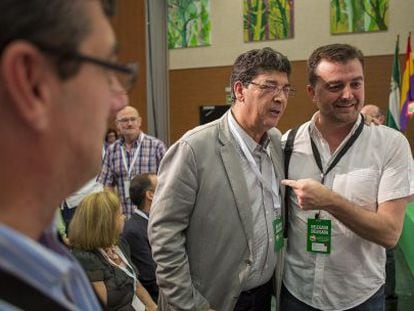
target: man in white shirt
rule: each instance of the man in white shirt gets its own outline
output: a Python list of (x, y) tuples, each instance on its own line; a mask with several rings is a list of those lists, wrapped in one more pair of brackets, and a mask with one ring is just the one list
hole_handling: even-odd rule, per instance
[[(282, 293), (282, 310), (357, 310), (384, 310), (385, 248), (393, 247), (397, 243), (402, 230), (405, 208), (409, 196), (414, 193), (414, 186), (410, 170), (411, 152), (407, 139), (399, 132), (383, 126), (365, 126), (360, 111), (364, 103), (364, 86), (363, 55), (357, 48), (343, 44), (335, 44), (320, 47), (313, 52), (308, 61), (309, 84), (307, 90), (310, 97), (319, 109), (309, 121), (298, 128), (293, 146), (287, 179), (281, 183), (290, 187), (288, 243)], [(289, 133), (284, 138), (285, 142)]]
[[(394, 248), (390, 248), (386, 250), (386, 273), (385, 294), (386, 304), (395, 304), (398, 298), (398, 297), (395, 291), (396, 282), (395, 275), (395, 252)], [(386, 117), (384, 113), (381, 108), (375, 105), (370, 104), (368, 105), (364, 105), (361, 111), (364, 115), (373, 118), (373, 121), (381, 125), (385, 124)]]

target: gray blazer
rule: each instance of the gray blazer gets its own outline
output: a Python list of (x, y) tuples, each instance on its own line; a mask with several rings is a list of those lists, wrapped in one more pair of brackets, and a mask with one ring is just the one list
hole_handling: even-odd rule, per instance
[[(236, 142), (228, 128), (227, 113), (221, 119), (196, 128), (188, 132), (168, 150), (162, 161), (159, 172), (157, 189), (154, 197), (149, 224), (149, 237), (154, 259), (157, 265), (157, 280), (160, 292), (159, 310), (205, 310), (209, 308), (217, 310), (233, 310), (241, 291), (242, 285), (248, 274), (251, 258), (253, 228), (247, 188), (242, 171), (238, 153), (235, 148)], [(283, 155), (280, 142), (280, 132), (274, 128), (268, 132), (271, 137), (271, 155), (275, 170), (279, 179), (284, 178), (283, 165)], [(278, 258), (277, 281), (281, 283), (281, 270), (282, 258)], [(283, 203), (284, 186), (280, 186)]]

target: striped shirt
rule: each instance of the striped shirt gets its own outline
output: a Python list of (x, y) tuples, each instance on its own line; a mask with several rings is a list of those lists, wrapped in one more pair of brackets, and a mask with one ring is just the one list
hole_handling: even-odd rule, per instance
[[(87, 278), (81, 267), (70, 253), (57, 239), (57, 234), (53, 221), (51, 226), (45, 231), (39, 241), (35, 241), (5, 225), (0, 224), (0, 269), (14, 275), (38, 290), (51, 299), (63, 305), (69, 310), (102, 310), (98, 302)], [(0, 310), (12, 310), (11, 306), (7, 302), (0, 300)]]
[[(252, 224), (253, 224), (252, 251), (251, 257), (252, 261), (248, 277), (242, 286), (244, 291), (249, 290), (264, 284), (271, 278), (274, 273), (277, 261), (276, 254), (274, 249), (273, 220), (281, 214), (280, 203), (280, 194), (276, 198), (264, 187), (262, 183), (253, 171), (249, 162), (241, 149), (241, 142), (236, 139), (238, 142), (237, 150), (239, 154), (246, 183), (249, 190), (249, 203), (251, 208)], [(259, 144), (252, 139), (239, 125), (231, 113), (228, 113), (228, 120), (234, 138), (238, 134), (247, 148), (257, 165), (263, 178), (270, 184), (274, 173), (270, 152), (269, 144), (270, 140), (268, 136)], [(279, 193), (279, 189), (275, 192)]]
[[(117, 187), (117, 188), (124, 214), (129, 218), (133, 213), (135, 208), (130, 199), (128, 193), (129, 190), (126, 185), (134, 176), (145, 173), (157, 173), (161, 160), (165, 153), (166, 148), (163, 142), (154, 137), (144, 134), (142, 131), (140, 135), (132, 145), (131, 150), (127, 151), (125, 147), (125, 143), (123, 138), (117, 140), (112, 145), (108, 147), (103, 163), (101, 171), (97, 178), (97, 181), (107, 187)], [(138, 149), (138, 154), (134, 162), (134, 155)], [(124, 164), (122, 153), (124, 153), (126, 162)], [(129, 168), (131, 163), (133, 163), (133, 167)], [(129, 175), (126, 166), (130, 171)]]

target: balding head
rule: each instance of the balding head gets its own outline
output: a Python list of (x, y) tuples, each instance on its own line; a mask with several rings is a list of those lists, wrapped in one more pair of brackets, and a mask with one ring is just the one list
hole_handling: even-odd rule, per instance
[(131, 106), (126, 106), (116, 114), (116, 121), (117, 127), (120, 133), (124, 138), (127, 143), (130, 143), (137, 139), (140, 133), (141, 121), (141, 117), (140, 117), (137, 109)]
[(128, 114), (134, 114), (138, 117), (140, 117), (139, 114), (138, 110), (134, 107), (130, 106), (125, 106), (124, 108), (119, 111), (118, 112), (116, 116), (116, 120), (119, 120), (123, 115)]
[(385, 115), (381, 109), (378, 106), (374, 105), (365, 105), (361, 110), (361, 111), (364, 115), (369, 116), (377, 120), (381, 125), (385, 124)]

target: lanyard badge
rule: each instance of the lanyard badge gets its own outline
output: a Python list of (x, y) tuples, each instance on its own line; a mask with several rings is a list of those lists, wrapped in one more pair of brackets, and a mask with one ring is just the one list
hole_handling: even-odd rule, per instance
[(325, 219), (313, 219), (309, 218), (307, 224), (307, 252), (319, 253), (330, 254), (331, 248), (331, 220)]
[[(330, 254), (331, 250), (331, 220), (327, 219), (319, 219), (320, 211), (314, 219), (308, 219), (307, 226), (307, 252)], [(325, 178), (328, 174), (337, 164), (351, 147), (355, 142), (362, 132), (364, 127), (364, 118), (361, 114), (361, 119), (360, 123), (354, 132), (338, 153), (329, 166), (325, 171), (323, 170), (321, 157), (316, 145), (311, 136), (309, 127), (309, 133), (312, 150), (315, 161), (321, 173), (321, 184), (324, 184)]]
[(283, 223), (281, 218), (279, 217), (274, 220), (273, 221), (274, 242), (274, 246), (275, 252), (279, 252), (283, 247), (284, 246), (283, 229)]

